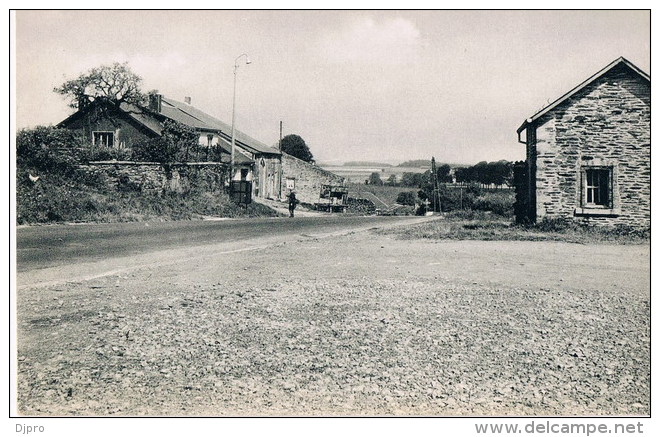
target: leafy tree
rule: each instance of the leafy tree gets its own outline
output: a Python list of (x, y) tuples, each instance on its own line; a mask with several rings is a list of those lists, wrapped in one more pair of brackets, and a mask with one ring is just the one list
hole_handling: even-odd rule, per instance
[(474, 181), (479, 182), (483, 184), (490, 184), (490, 179), (488, 169), (488, 164), (486, 161), (482, 161), (473, 166), (473, 171)]
[(140, 105), (146, 105), (147, 97), (140, 89), (142, 78), (130, 70), (127, 63), (115, 63), (111, 65), (104, 65), (94, 68), (74, 79), (67, 81), (60, 86), (54, 88), (54, 92), (62, 95), (70, 100), (69, 106), (76, 109), (81, 109), (81, 107), (93, 102), (102, 100), (117, 106), (124, 102)]
[(396, 202), (397, 203), (403, 205), (415, 206), (417, 196), (415, 192), (411, 191), (408, 191), (404, 192), (400, 192), (397, 197)]
[(388, 178), (386, 183), (390, 186), (396, 186), (398, 185), (397, 178), (395, 174), (391, 174)]
[(379, 185), (377, 186), (383, 185), (383, 182), (378, 172), (372, 172), (370, 176), (369, 175), (368, 184), (371, 185)]
[(451, 169), (451, 168), (448, 164), (444, 164), (437, 167), (437, 178), (439, 182), (452, 182)]
[(161, 136), (133, 146), (133, 159), (140, 161), (158, 162), (162, 163), (187, 162), (198, 156), (200, 147), (199, 142), (199, 133), (193, 128), (175, 121), (165, 120), (163, 123), (163, 128)]
[(472, 175), (472, 167), (460, 167), (455, 170), (456, 181), (460, 183), (465, 183), (469, 182), (473, 180)]
[(493, 184), (496, 185), (511, 185), (513, 176), (513, 167), (512, 163), (505, 160), (501, 160), (496, 162), (489, 162), (483, 161), (471, 167), (459, 168), (456, 169), (456, 176), (457, 182), (474, 183), (479, 183), (487, 185)]
[(424, 176), (426, 175), (421, 173), (403, 172), (402, 178), (401, 185), (408, 187), (415, 187), (420, 188), (429, 178)]
[(513, 178), (513, 163), (505, 160), (500, 160), (500, 161), (489, 163), (489, 168), (490, 178), (493, 184), (500, 186), (503, 185), (511, 186)]
[(290, 134), (282, 138), (281, 145), (281, 150), (286, 153), (307, 162), (314, 162), (313, 156), (309, 148), (306, 144), (304, 140), (299, 136), (294, 134)]

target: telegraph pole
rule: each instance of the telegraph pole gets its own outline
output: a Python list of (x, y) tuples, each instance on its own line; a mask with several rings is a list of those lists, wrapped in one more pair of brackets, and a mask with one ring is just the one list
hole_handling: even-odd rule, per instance
[(279, 128), (279, 149), (281, 152), (282, 148), (282, 131), (283, 123), (284, 122), (280, 121)]
[(431, 175), (433, 183), (433, 190), (432, 194), (433, 198), (433, 212), (438, 212), (439, 189), (437, 173), (436, 162), (434, 157), (432, 157), (431, 164)]

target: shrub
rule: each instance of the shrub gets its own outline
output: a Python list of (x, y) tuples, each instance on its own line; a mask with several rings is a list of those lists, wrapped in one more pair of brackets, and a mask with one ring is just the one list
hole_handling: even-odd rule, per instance
[(443, 212), (447, 212), (459, 210), (468, 210), (472, 209), (475, 197), (474, 192), (470, 187), (464, 188), (445, 188), (439, 190), (439, 197), (441, 209)]
[(411, 191), (406, 191), (404, 192), (400, 192), (397, 197), (396, 202), (397, 203), (401, 205), (414, 206), (416, 202), (417, 196), (415, 192)]
[(23, 129), (18, 132), (16, 140), (16, 162), (18, 170), (30, 170), (38, 172), (46, 171), (61, 174), (73, 174), (77, 167), (77, 158), (75, 153), (62, 153), (61, 151), (67, 149), (74, 151), (82, 146), (80, 139), (72, 131), (51, 127), (39, 126), (33, 129)]
[(381, 178), (380, 179), (380, 174), (376, 172), (372, 172), (369, 177), (368, 181), (367, 181), (369, 185), (379, 185), (379, 186), (384, 184)]
[(134, 145), (132, 149), (132, 158), (134, 161), (155, 162), (167, 163), (175, 161), (176, 152), (173, 148), (169, 148), (165, 142), (160, 138), (154, 138)]
[(128, 149), (121, 149), (110, 147), (101, 147), (97, 146), (80, 152), (81, 161), (110, 161), (108, 160), (127, 161), (132, 159), (132, 150)]
[(200, 155), (199, 133), (193, 128), (174, 121), (165, 121), (163, 124), (163, 129), (160, 137), (148, 140), (133, 146), (132, 158), (137, 161), (158, 162), (162, 163), (183, 162), (194, 161)]
[(580, 226), (574, 221), (566, 217), (562, 217), (552, 218), (544, 217), (543, 219), (530, 226), (536, 229), (543, 232), (563, 232), (570, 229), (575, 229)]
[(489, 211), (495, 214), (510, 218), (513, 214), (513, 205), (515, 201), (515, 195), (509, 191), (499, 191), (497, 192), (487, 192), (474, 199), (473, 206), (473, 210)]
[(440, 205), (443, 212), (448, 212), (462, 210), (470, 210), (487, 211), (505, 217), (511, 217), (513, 213), (513, 204), (515, 200), (515, 194), (510, 190), (504, 190), (490, 191), (483, 189), (477, 184), (471, 184), (465, 187), (456, 187), (448, 186), (440, 189), (439, 192)]

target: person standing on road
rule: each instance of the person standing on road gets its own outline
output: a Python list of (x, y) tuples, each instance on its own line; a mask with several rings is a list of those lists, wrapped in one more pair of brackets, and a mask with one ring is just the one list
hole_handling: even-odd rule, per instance
[(294, 217), (294, 211), (296, 207), (299, 202), (296, 197), (295, 192), (292, 191), (288, 196), (288, 202), (289, 207), (290, 217)]

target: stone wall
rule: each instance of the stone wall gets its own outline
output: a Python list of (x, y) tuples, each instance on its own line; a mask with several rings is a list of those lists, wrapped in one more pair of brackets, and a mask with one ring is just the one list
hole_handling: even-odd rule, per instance
[(345, 179), (333, 173), (327, 171), (315, 165), (306, 162), (282, 152), (282, 185), (281, 192), (283, 197), (287, 196), (291, 190), (287, 185), (293, 180), (294, 188), (298, 200), (305, 203), (313, 204), (318, 202), (322, 185), (344, 185)]
[[(534, 144), (528, 144), (528, 150), (535, 148), (535, 157), (528, 156), (529, 164), (536, 169), (535, 183), (536, 219), (570, 217), (591, 223), (614, 225), (623, 224), (641, 227), (650, 227), (650, 84), (624, 67), (616, 67), (537, 121)], [(582, 208), (582, 167), (590, 165), (602, 165), (613, 169), (613, 208), (600, 214), (586, 213)]]
[(227, 164), (209, 163), (190, 163), (168, 164), (135, 162), (107, 161), (103, 162), (93, 162), (80, 167), (90, 173), (101, 174), (105, 180), (109, 188), (126, 191), (163, 192), (161, 191), (185, 192), (193, 188), (211, 192), (223, 190), (228, 171)]

